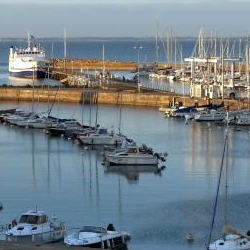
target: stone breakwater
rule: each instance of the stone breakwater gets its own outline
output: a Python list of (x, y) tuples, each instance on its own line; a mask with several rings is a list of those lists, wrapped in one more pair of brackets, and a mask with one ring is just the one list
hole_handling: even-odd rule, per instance
[[(87, 104), (92, 103), (118, 105), (122, 104), (123, 105), (150, 107), (159, 107), (170, 103), (181, 103), (186, 106), (193, 106), (197, 101), (199, 105), (203, 105), (208, 103), (208, 100), (202, 99), (194, 99), (189, 97), (174, 95), (170, 93), (168, 94), (158, 93), (154, 92), (150, 93), (135, 93), (130, 91), (116, 92), (110, 92), (101, 90), (99, 91), (87, 89), (82, 90), (78, 89), (65, 88), (58, 91), (58, 89), (46, 89), (36, 88), (33, 92), (32, 88), (6, 88), (2, 87), (0, 90), (0, 101), (20, 101), (49, 102), (58, 101), (62, 103), (83, 103)], [(235, 100), (225, 100), (225, 106), (228, 106), (230, 110), (249, 108), (250, 103), (246, 100), (239, 101)], [(220, 104), (222, 99), (216, 99), (211, 102), (214, 104)]]
[(51, 59), (49, 62), (50, 68), (55, 69), (63, 69), (72, 70), (70, 69), (78, 70), (82, 69), (85, 70), (89, 69), (90, 70), (99, 70), (104, 68), (107, 70), (117, 70), (132, 71), (137, 69), (137, 63), (133, 62), (113, 61), (105, 61), (93, 59), (61, 59), (57, 58), (59, 59)]
[[(137, 62), (123, 61), (104, 61), (97, 59), (73, 59), (65, 58), (67, 59), (58, 58), (54, 58), (49, 60), (50, 69), (55, 70), (57, 69), (62, 70), (62, 69), (69, 70), (101, 70), (104, 68), (109, 71), (109, 70), (126, 71), (134, 71), (138, 69), (138, 65)], [(176, 69), (182, 68), (180, 67), (183, 66), (179, 64), (173, 65), (166, 63), (158, 63), (158, 66), (154, 63), (150, 63), (151, 67), (156, 66), (160, 68), (165, 68), (172, 67)]]

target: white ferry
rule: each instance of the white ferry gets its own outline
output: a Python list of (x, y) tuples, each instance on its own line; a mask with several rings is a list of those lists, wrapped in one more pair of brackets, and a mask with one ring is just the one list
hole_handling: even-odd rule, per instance
[(38, 44), (34, 44), (33, 41), (34, 37), (28, 34), (28, 47), (25, 49), (19, 48), (19, 49), (11, 47), (10, 46), (9, 63), (9, 69), (10, 75), (14, 77), (29, 78), (44, 78), (45, 76), (45, 65), (46, 67), (45, 53), (44, 49)]

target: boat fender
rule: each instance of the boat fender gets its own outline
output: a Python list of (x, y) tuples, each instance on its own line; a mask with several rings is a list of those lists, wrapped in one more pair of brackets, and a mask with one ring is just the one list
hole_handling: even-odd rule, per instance
[(102, 239), (101, 240), (101, 249), (104, 249), (104, 243)]
[(160, 158), (162, 162), (165, 162), (167, 160), (163, 157)]
[(123, 234), (122, 236), (122, 242), (124, 245), (125, 242), (125, 238)]
[(110, 248), (110, 244), (111, 245), (109, 240), (106, 241), (107, 247), (108, 248)]
[(158, 159), (160, 159), (160, 157), (158, 153), (154, 153), (154, 155), (152, 155)]
[(114, 248), (114, 242), (113, 238), (109, 241), (111, 241), (111, 248)]
[(13, 227), (17, 226), (17, 222), (14, 218), (14, 220), (12, 220), (11, 225)]

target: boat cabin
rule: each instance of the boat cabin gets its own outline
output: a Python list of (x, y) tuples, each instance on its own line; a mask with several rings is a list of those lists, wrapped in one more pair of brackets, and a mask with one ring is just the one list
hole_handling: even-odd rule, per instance
[(48, 221), (48, 217), (45, 213), (40, 211), (36, 212), (34, 212), (30, 211), (26, 213), (22, 213), (19, 220), (19, 223), (34, 224), (38, 224), (36, 225), (47, 223)]
[(98, 134), (103, 134), (101, 135), (108, 134), (108, 132), (106, 128), (100, 128), (97, 130)]

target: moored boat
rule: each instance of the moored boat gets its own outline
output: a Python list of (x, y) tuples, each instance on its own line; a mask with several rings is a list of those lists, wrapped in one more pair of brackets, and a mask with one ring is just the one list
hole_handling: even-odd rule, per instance
[(125, 148), (120, 150), (114, 150), (113, 152), (109, 152), (105, 153), (104, 158), (106, 165), (151, 165), (155, 166), (158, 165), (159, 161), (165, 161), (164, 157), (158, 153), (154, 153), (152, 149), (147, 147), (146, 145), (141, 146), (143, 147), (139, 147), (134, 143), (131, 145), (127, 147), (129, 148)]
[(198, 112), (197, 112), (194, 117), (195, 121), (223, 121), (225, 119), (226, 115), (226, 113), (222, 111), (212, 110), (206, 110)]
[(71, 234), (67, 235), (64, 239), (64, 243), (71, 246), (80, 246), (98, 248), (107, 249), (114, 248), (120, 245), (124, 244), (128, 243), (127, 242), (130, 238), (131, 237), (129, 233), (124, 231), (116, 231), (112, 225), (111, 223), (106, 230), (104, 227), (94, 226), (85, 226)]
[(18, 241), (20, 240), (30, 242), (28, 241), (37, 242), (41, 242), (46, 243), (60, 241), (64, 238), (65, 231), (65, 227), (63, 222), (59, 221), (55, 218), (49, 219), (48, 214), (43, 211), (35, 210), (35, 211), (31, 210), (20, 214), (18, 221), (14, 220), (12, 222), (9, 229), (5, 232), (6, 240), (13, 241)]
[(117, 134), (116, 134), (112, 132), (109, 133), (107, 129), (105, 128), (98, 128), (95, 132), (91, 132), (84, 135), (80, 135), (77, 137), (79, 141), (83, 144), (92, 145), (111, 145), (118, 146), (122, 144), (125, 138), (125, 136)]
[(39, 44), (37, 45), (33, 43), (33, 39), (34, 37), (28, 34), (28, 47), (25, 49), (19, 48), (21, 49), (15, 49), (12, 47), (10, 48), (9, 61), (9, 71), (10, 75), (14, 77), (29, 78), (44, 78), (46, 72), (45, 68), (46, 64), (45, 56), (45, 52), (44, 50)]

